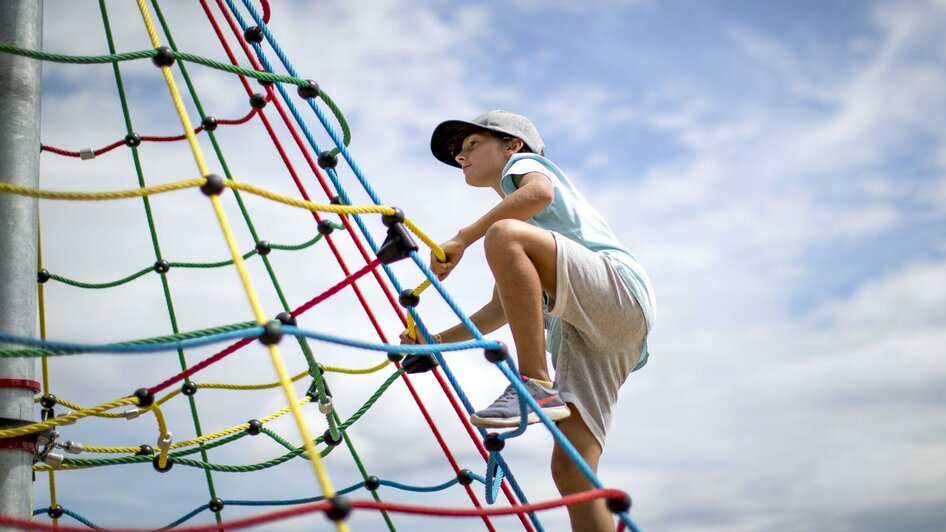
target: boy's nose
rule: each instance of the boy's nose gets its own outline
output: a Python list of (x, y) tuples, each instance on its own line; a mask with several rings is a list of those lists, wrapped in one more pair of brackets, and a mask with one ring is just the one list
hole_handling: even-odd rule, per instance
[(457, 161), (458, 165), (459, 163), (462, 167), (465, 160), (465, 156), (461, 153), (462, 154), (458, 154), (453, 158)]

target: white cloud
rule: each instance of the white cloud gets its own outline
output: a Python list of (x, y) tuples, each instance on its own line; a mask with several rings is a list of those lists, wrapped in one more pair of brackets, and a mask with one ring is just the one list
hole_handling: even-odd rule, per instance
[[(594, 79), (531, 90), (500, 80), (486, 42), (514, 46), (509, 36), (494, 35), (500, 17), (490, 4), (447, 10), (380, 0), (366, 4), (274, 4), (271, 27), (303, 76), (316, 78), (344, 109), (354, 131), (352, 151), (384, 201), (400, 206), (438, 241), (496, 201), (468, 190), (452, 171), (430, 161), (426, 145), (430, 129), (441, 119), (472, 116), (489, 105), (533, 110), (547, 138), (595, 147), (584, 160), (559, 160), (647, 266), (656, 284), (661, 310), (650, 365), (625, 386), (601, 471), (604, 484), (630, 490), (635, 499), (635, 518), (649, 530), (851, 529), (872, 507), (909, 508), (942, 503), (944, 471), (935, 464), (943, 449), (940, 351), (946, 295), (938, 288), (945, 273), (941, 259), (909, 260), (824, 297), (806, 314), (792, 310), (811, 247), (857, 242), (915, 219), (904, 203), (912, 198), (942, 199), (943, 127), (942, 67), (946, 50), (937, 46), (943, 3), (877, 8), (874, 27), (845, 66), (747, 26), (726, 26), (739, 52), (787, 88), (784, 94), (708, 95), (677, 79), (657, 78), (639, 95)], [(124, 276), (154, 260), (139, 201), (104, 205), (43, 204), (45, 260), (58, 273), (98, 281)], [(162, 524), (207, 500), (199, 470), (157, 476), (146, 465), (60, 475), (60, 500), (103, 524)], [(167, 333), (167, 317), (158, 279), (151, 274), (118, 290), (95, 293), (48, 284), (50, 337), (91, 341)], [(451, 472), (400, 382), (351, 431), (371, 474), (419, 484), (442, 483)], [(43, 67), (71, 93), (44, 100), (44, 141), (71, 149), (108, 144), (125, 132), (108, 67)], [(107, 400), (173, 374), (177, 361), (171, 354), (136, 357), (74, 357), (53, 362), (53, 390), (88, 405)], [(169, 276), (183, 330), (249, 319), (247, 300), (232, 270), (179, 270)], [(172, 260), (220, 260), (227, 255), (204, 197), (187, 190), (154, 199), (163, 252)], [(237, 177), (294, 195), (294, 187), (260, 127), (220, 128), (217, 134)], [(43, 155), (44, 188), (111, 189), (135, 187), (130, 154), (124, 146), (106, 157), (80, 162)], [(304, 253), (270, 255), (292, 306), (328, 287), (343, 276), (322, 244)], [(247, 498), (292, 496), (315, 491), (309, 467), (299, 462), (250, 477), (214, 474), (221, 496)], [(282, 406), (279, 390), (242, 395), (207, 390), (197, 395), (205, 432), (228, 427)], [(177, 131), (161, 85), (156, 100), (143, 88), (159, 80), (149, 62), (123, 63), (137, 130), (150, 134)], [(547, 470), (549, 439), (544, 431), (532, 430), (507, 448), (507, 456), (532, 501), (555, 497)], [(104, 40), (75, 39), (75, 28), (101, 28), (94, 8), (47, 3), (47, 50), (104, 54)], [(624, 132), (630, 126), (671, 137), (683, 152), (659, 159), (643, 174), (622, 164), (622, 152), (596, 139), (600, 130)], [(277, 243), (300, 242), (314, 233), (305, 213), (247, 198), (261, 236)], [(372, 329), (353, 294), (345, 293), (302, 319), (303, 326), (350, 336), (367, 336)], [(245, 94), (230, 76), (193, 65), (190, 70), (211, 114), (234, 118), (246, 112)], [(433, 379), (421, 375), (414, 381), (464, 467), (483, 468)], [(126, 423), (76, 424), (63, 435), (97, 444), (150, 442), (155, 438), (152, 418)], [(487, 403), (502, 387), (502, 380), (473, 352), (447, 356), (475, 406)], [(184, 144), (142, 148), (148, 183), (194, 177), (194, 163)], [(255, 347), (194, 379), (260, 383), (275, 378), (266, 352)], [(201, 11), (168, 10), (179, 48), (223, 59)], [(485, 301), (489, 272), (478, 248), (446, 285), (468, 312)], [(931, 145), (936, 177), (921, 177), (915, 191), (887, 163), (906, 157), (919, 134)], [(120, 51), (149, 48), (133, 5), (109, 4)], [(356, 410), (380, 379), (328, 376), (343, 416)], [(244, 439), (239, 447), (212, 450), (213, 462), (245, 465), (282, 452), (264, 439)], [(312, 342), (318, 360), (358, 367), (379, 360), (379, 356)], [(373, 280), (359, 282), (389, 336), (400, 327)], [(341, 448), (326, 461), (337, 488), (358, 475)], [(425, 293), (423, 312), (435, 330), (455, 322), (447, 306)], [(257, 258), (249, 267), (268, 313), (280, 307)], [(193, 431), (183, 401), (166, 407), (178, 440)], [(117, 489), (145, 476), (162, 508)], [(230, 196), (223, 199), (243, 250), (253, 245)], [(313, 196), (324, 196), (292, 145), (292, 159)], [(433, 504), (468, 506), (465, 496), (457, 490), (425, 499)], [(340, 177), (358, 201), (366, 201), (350, 170), (343, 168)], [(289, 440), (298, 441), (294, 424), (287, 417), (272, 425)], [(398, 276), (410, 287), (421, 278), (411, 266), (397, 265)], [(298, 349), (284, 344), (285, 357), (294, 372), (303, 368)], [(560, 511), (542, 520), (551, 531), (567, 525)], [(351, 265), (363, 264), (353, 246), (337, 239)], [(99, 492), (109, 492), (123, 507), (104, 506)], [(411, 496), (388, 489), (385, 498), (409, 501)], [(454, 529), (481, 529), (479, 521), (462, 521)], [(314, 433), (326, 427), (308, 408)], [(191, 363), (214, 350), (189, 352)], [(290, 527), (323, 522), (319, 515)], [(374, 219), (369, 224), (377, 238), (383, 231)], [(257, 513), (233, 507), (225, 515)], [(364, 529), (381, 525), (361, 517)], [(41, 476), (36, 501), (45, 498)]]

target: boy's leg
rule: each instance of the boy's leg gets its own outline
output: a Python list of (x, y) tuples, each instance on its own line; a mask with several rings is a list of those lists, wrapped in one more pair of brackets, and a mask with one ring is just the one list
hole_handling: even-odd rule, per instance
[[(597, 473), (598, 462), (602, 452), (602, 448), (581, 417), (579, 411), (571, 404), (572, 415), (556, 424), (595, 473)], [(594, 485), (588, 480), (564, 450), (556, 443), (553, 450), (551, 466), (553, 479), (561, 495), (568, 495), (593, 489)], [(587, 503), (568, 507), (572, 531), (614, 532), (614, 519), (603, 498)]]
[(487, 260), (494, 277), (515, 344), (521, 374), (540, 380), (550, 380), (546, 358), (544, 322), (542, 307), (542, 291), (554, 296), (556, 292), (556, 242), (551, 233), (521, 221), (506, 219), (492, 225), (485, 235), (484, 246)]

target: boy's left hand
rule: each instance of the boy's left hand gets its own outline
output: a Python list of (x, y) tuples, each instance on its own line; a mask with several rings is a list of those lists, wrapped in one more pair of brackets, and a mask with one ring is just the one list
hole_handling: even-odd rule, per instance
[(439, 245), (445, 254), (445, 261), (441, 262), (436, 257), (432, 251), (431, 256), (430, 267), (434, 274), (442, 281), (448, 276), (457, 265), (465, 252), (465, 244), (455, 237)]

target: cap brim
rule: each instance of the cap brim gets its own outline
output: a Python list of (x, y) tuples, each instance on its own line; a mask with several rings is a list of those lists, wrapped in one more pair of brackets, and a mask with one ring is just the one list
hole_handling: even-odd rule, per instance
[(457, 120), (444, 121), (436, 127), (432, 135), (430, 147), (433, 154), (437, 159), (446, 164), (459, 168), (461, 167), (456, 161), (450, 149), (451, 145), (451, 141), (461, 134), (486, 129), (481, 126), (469, 122)]

